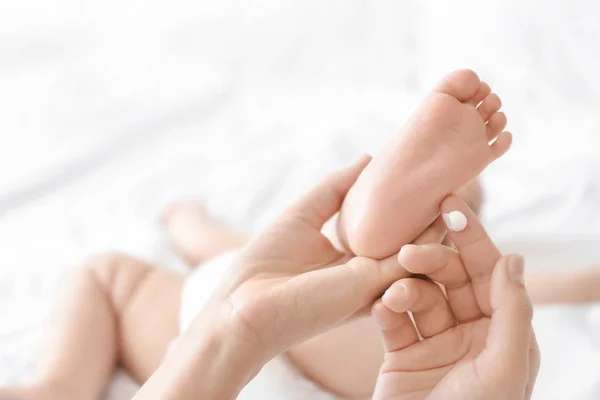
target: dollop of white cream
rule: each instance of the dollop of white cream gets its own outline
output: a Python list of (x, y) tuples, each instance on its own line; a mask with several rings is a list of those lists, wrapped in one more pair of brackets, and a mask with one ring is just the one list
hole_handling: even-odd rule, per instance
[(462, 212), (458, 211), (453, 211), (447, 214), (443, 214), (443, 218), (446, 225), (449, 230), (455, 232), (460, 232), (464, 230), (467, 225), (467, 218)]

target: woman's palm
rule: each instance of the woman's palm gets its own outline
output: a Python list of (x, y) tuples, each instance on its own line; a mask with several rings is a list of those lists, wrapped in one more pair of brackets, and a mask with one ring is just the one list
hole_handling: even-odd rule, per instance
[[(385, 362), (382, 368), (380, 378), (380, 390), (377, 394), (379, 399), (414, 399), (437, 398), (447, 398), (450, 393), (457, 398), (477, 398), (477, 393), (481, 393), (481, 382), (473, 379), (473, 370), (477, 368), (477, 359), (484, 350), (490, 321), (487, 317), (475, 321), (458, 325), (440, 334), (399, 350), (387, 353)], [(465, 375), (471, 378), (465, 380)]]

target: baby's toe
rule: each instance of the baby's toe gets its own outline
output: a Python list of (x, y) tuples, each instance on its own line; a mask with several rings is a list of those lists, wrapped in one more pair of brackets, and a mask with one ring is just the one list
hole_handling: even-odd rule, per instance
[(491, 93), (482, 101), (478, 108), (477, 108), (481, 116), (484, 121), (488, 121), (492, 114), (498, 111), (502, 105), (500, 97), (496, 93)]
[(468, 104), (473, 105), (471, 106), (476, 106), (480, 103), (491, 93), (491, 89), (489, 85), (485, 82), (481, 82), (479, 88), (475, 94), (469, 99), (465, 102)]
[(487, 124), (486, 130), (486, 134), (488, 142), (490, 142), (496, 138), (502, 131), (506, 127), (507, 121), (506, 115), (502, 112), (498, 112), (491, 115)]
[(512, 133), (505, 131), (501, 132), (490, 146), (490, 148), (492, 151), (492, 157), (494, 160), (500, 157), (506, 153), (510, 148), (512, 144)]

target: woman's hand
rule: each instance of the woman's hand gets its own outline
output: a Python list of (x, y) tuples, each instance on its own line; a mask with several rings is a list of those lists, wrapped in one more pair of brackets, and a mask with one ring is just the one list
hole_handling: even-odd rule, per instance
[[(402, 279), (391, 286), (373, 308), (373, 314), (381, 327), (387, 352), (380, 374), (374, 399), (529, 399), (539, 368), (539, 351), (531, 325), (532, 307), (523, 284), (523, 259), (519, 256), (502, 257), (477, 219), (462, 200), (451, 196), (442, 205), (443, 212), (460, 211), (467, 216), (467, 228), (460, 232), (449, 232), (458, 251), (440, 245), (406, 246), (397, 256), (403, 267), (414, 273), (424, 274), (445, 286), (446, 296), (434, 282), (411, 278)], [(412, 312), (414, 324), (408, 315), (407, 311)]]
[(370, 157), (364, 157), (356, 164), (332, 175), (285, 212), (274, 224), (252, 242), (241, 254), (230, 284), (216, 297), (217, 314), (224, 316), (237, 339), (242, 340), (262, 354), (263, 362), (285, 351), (296, 344), (342, 323), (352, 316), (362, 311), (367, 312), (373, 303), (391, 283), (409, 274), (399, 266), (395, 256), (380, 261), (347, 255), (335, 249), (330, 242), (321, 232), (324, 223), (338, 212), (347, 192), (369, 161)]

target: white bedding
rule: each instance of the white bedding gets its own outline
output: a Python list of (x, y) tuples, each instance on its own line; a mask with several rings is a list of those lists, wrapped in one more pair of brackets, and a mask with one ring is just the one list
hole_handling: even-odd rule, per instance
[[(158, 223), (160, 210), (173, 199), (196, 198), (206, 203), (210, 211), (239, 229), (258, 231), (292, 199), (330, 170), (378, 147), (396, 130), (437, 77), (455, 67), (474, 67), (502, 95), (516, 141), (512, 152), (483, 175), (488, 195), (484, 218), (489, 230), (507, 250), (518, 249), (531, 256), (531, 266), (565, 268), (600, 259), (600, 180), (599, 104), (600, 86), (597, 46), (599, 6), (591, 0), (559, 3), (541, 0), (490, 2), (469, 1), (369, 1), (274, 0), (176, 1), (94, 2), (23, 0), (0, 5), (0, 303), (0, 385), (25, 377), (41, 331), (41, 324), (62, 275), (92, 253), (118, 249), (178, 268), (182, 265), (168, 250)], [(543, 366), (536, 393), (538, 399), (600, 399), (600, 309), (589, 307), (539, 309), (535, 320), (543, 352)], [(127, 399), (127, 380), (122, 375), (110, 396)]]

